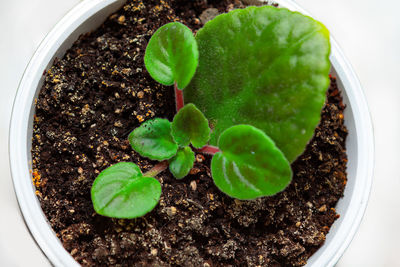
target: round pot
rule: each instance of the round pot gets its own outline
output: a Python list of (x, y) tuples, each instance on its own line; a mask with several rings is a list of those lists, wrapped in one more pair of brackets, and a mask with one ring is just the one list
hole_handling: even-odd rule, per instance
[[(57, 266), (80, 266), (65, 249), (53, 231), (44, 214), (37, 199), (31, 177), (31, 148), (33, 117), (35, 109), (34, 103), (43, 83), (43, 73), (51, 65), (56, 57), (61, 58), (80, 34), (93, 30), (101, 24), (107, 16), (118, 9), (125, 2), (121, 0), (87, 0), (80, 3), (63, 18), (46, 37), (37, 50), (29, 63), (21, 80), (15, 100), (11, 119), (9, 141), (10, 162), (15, 192), (26, 223), (32, 235), (51, 263)], [(373, 157), (373, 131), (367, 105), (359, 82), (352, 68), (340, 50), (335, 40), (331, 39), (332, 50), (330, 59), (332, 64), (332, 75), (336, 76), (339, 88), (343, 91), (344, 102), (347, 106), (345, 113), (345, 123), (349, 131), (348, 137), (346, 142), (348, 158), (348, 181), (343, 197), (338, 203), (336, 209), (341, 216), (332, 226), (324, 244), (308, 261), (307, 266), (333, 266), (341, 256), (351, 241), (358, 227), (366, 208), (372, 181)], [(275, 0), (282, 6), (306, 14), (308, 14), (291, 0)]]

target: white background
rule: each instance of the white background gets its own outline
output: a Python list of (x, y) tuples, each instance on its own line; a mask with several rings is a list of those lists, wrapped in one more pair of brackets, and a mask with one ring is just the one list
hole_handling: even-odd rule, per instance
[[(372, 116), (375, 132), (376, 161), (373, 187), (365, 216), (357, 234), (337, 266), (400, 266), (400, 190), (399, 152), (400, 146), (400, 61), (400, 0), (377, 1), (373, 0), (297, 0), (298, 3), (326, 25), (338, 42), (354, 67), (363, 85)], [(0, 86), (1, 90), (0, 103), (0, 240), (0, 266), (49, 266), (49, 264), (29, 234), (20, 214), (13, 190), (8, 161), (8, 129), (13, 99), (20, 79), (26, 65), (39, 43), (63, 15), (80, 1), (78, 0), (0, 0)]]

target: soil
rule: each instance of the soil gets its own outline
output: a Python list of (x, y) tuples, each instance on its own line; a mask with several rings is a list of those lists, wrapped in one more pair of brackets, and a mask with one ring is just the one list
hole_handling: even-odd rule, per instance
[(131, 149), (127, 139), (128, 133), (146, 120), (155, 117), (172, 118), (174, 114), (173, 88), (162, 86), (152, 80), (144, 68), (143, 57), (146, 45), (153, 32), (165, 23), (177, 20), (196, 30), (202, 26), (200, 16), (206, 8), (216, 8), (220, 13), (243, 6), (239, 1), (171, 0), (150, 0), (146, 2), (131, 0), (120, 10), (108, 18), (102, 26), (92, 33), (81, 36), (62, 59), (56, 59), (53, 66), (45, 73), (45, 82), (37, 100), (33, 140), (33, 181), (37, 189), (36, 194), (53, 229), (65, 247), (78, 262), (85, 266), (255, 266), (301, 266), (322, 245), (333, 222), (339, 217), (334, 208), (344, 189), (346, 182), (346, 165), (345, 140), (347, 131), (343, 124), (343, 114), (344, 106), (334, 78), (332, 78), (320, 124), (305, 151), (292, 165), (294, 172), (293, 181), (286, 190), (272, 197), (267, 197), (251, 201), (239, 201), (228, 197), (218, 190), (211, 180), (209, 166), (210, 158), (200, 154), (196, 154), (196, 163), (189, 176), (182, 180), (175, 180), (167, 170), (157, 177), (162, 185), (162, 196), (159, 204), (152, 212), (141, 218), (130, 220), (113, 219), (97, 215), (93, 209), (90, 196), (90, 188), (98, 173), (112, 164), (122, 161), (130, 161), (139, 165), (144, 173), (156, 163), (141, 157)]

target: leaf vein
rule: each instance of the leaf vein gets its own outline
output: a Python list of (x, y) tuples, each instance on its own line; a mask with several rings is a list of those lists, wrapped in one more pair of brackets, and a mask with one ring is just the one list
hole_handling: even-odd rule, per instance
[(222, 157), (222, 164), (223, 176), (225, 180), (228, 184), (229, 185), (231, 190), (233, 190), (233, 186), (227, 174), (226, 165), (227, 161), (226, 163), (226, 158), (224, 157)]
[(241, 182), (250, 188), (257, 192), (261, 193), (261, 190), (258, 188), (253, 184), (248, 181), (241, 173), (236, 163), (234, 162), (232, 162), (233, 166), (233, 169), (235, 173), (238, 177)]

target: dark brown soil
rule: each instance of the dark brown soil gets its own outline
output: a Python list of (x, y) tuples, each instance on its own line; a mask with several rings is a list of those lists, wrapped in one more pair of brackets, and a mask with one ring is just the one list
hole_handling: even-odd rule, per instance
[(175, 180), (167, 170), (157, 177), (161, 183), (163, 192), (159, 205), (145, 217), (134, 220), (118, 220), (99, 216), (94, 212), (90, 197), (90, 188), (98, 173), (110, 165), (122, 161), (133, 161), (146, 171), (156, 163), (141, 157), (131, 149), (127, 139), (129, 132), (151, 117), (164, 117), (172, 120), (174, 109), (173, 89), (159, 85), (150, 78), (143, 65), (143, 56), (147, 42), (155, 29), (168, 22), (179, 19), (193, 29), (201, 27), (200, 14), (206, 7), (215, 7), (224, 12), (243, 5), (234, 1), (213, 1), (153, 0), (144, 2), (132, 0), (122, 9), (113, 15), (96, 31), (79, 39), (61, 60), (56, 60), (53, 66), (47, 71), (44, 84), (37, 101), (33, 142), (33, 178), (42, 207), (51, 225), (65, 247), (80, 264), (87, 266), (165, 266), (169, 265), (196, 266), (295, 266), (304, 265), (309, 257), (322, 245), (332, 224), (338, 216), (334, 208), (344, 189), (346, 182), (346, 167), (345, 140), (347, 132), (343, 124), (343, 104), (333, 77), (326, 104), (322, 114), (322, 120), (304, 154), (292, 165), (294, 176), (292, 183), (285, 191), (275, 196), (249, 201), (239, 201), (228, 197), (216, 189), (210, 176), (209, 159), (200, 154), (196, 156), (197, 161), (189, 176), (182, 180)]

